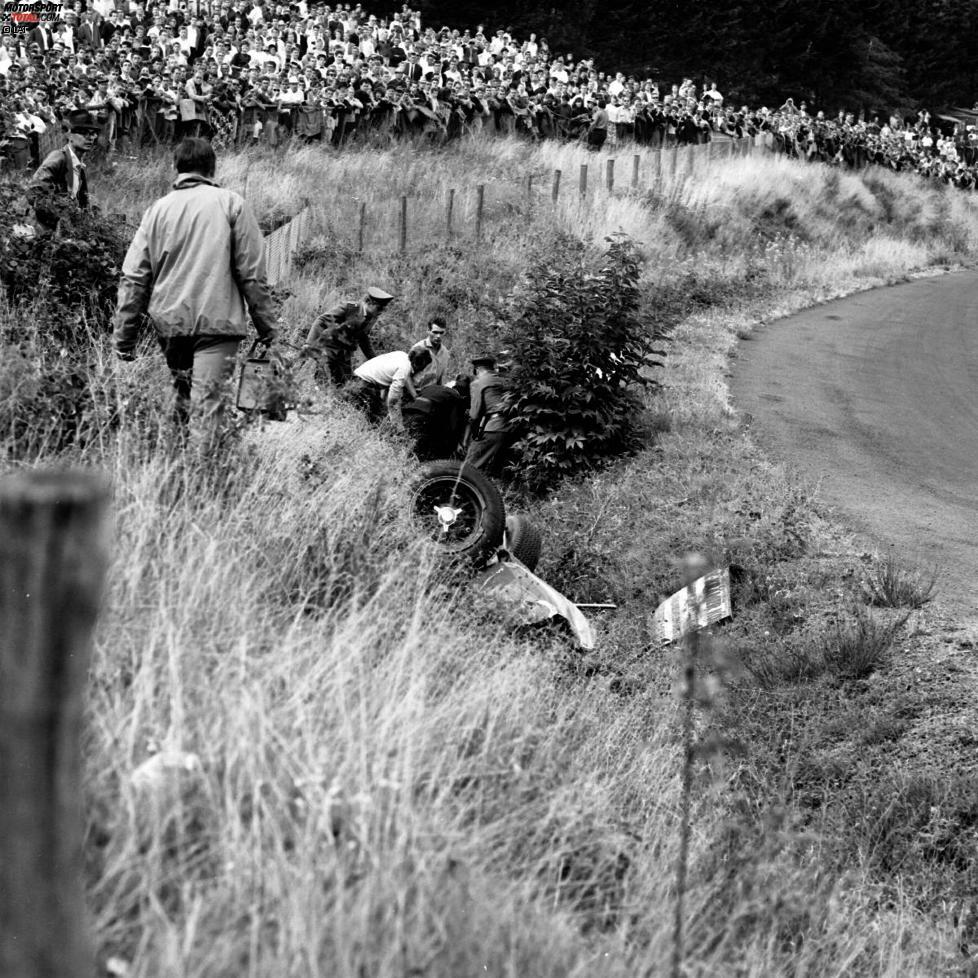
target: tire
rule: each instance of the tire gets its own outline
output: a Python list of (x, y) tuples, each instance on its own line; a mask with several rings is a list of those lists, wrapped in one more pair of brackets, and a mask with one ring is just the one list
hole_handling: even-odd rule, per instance
[(440, 461), (427, 464), (412, 489), (410, 506), (413, 518), (421, 525), (424, 533), (450, 555), (466, 558), (477, 565), (488, 560), (502, 544), (505, 525), (505, 508), (498, 490), (481, 471), (463, 462)]
[(507, 545), (511, 554), (527, 567), (531, 571), (535, 571), (541, 554), (542, 546), (542, 537), (539, 530), (527, 517), (520, 515), (509, 515), (506, 520), (506, 531)]

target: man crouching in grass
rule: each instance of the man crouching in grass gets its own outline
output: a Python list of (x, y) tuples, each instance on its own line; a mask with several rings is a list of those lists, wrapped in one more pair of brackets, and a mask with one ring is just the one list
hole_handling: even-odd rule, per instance
[(172, 191), (146, 210), (123, 263), (113, 339), (119, 359), (132, 360), (143, 315), (148, 314), (171, 373), (176, 394), (175, 415), (182, 429), (187, 429), (192, 415), (195, 440), (209, 446), (219, 430), (224, 408), (223, 389), (232, 373), (239, 344), (248, 332), (246, 306), (262, 342), (269, 345), (275, 338), (275, 311), (265, 276), (262, 236), (252, 209), (240, 195), (215, 183), (216, 158), (209, 141), (197, 137), (184, 139), (175, 149), (176, 178)]

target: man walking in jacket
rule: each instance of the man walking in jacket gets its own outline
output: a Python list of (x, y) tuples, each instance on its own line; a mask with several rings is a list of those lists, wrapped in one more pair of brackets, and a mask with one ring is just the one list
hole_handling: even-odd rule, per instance
[[(342, 386), (353, 378), (352, 356), (358, 346), (366, 360), (374, 359), (375, 354), (369, 334), (371, 327), (385, 307), (392, 301), (393, 296), (380, 288), (370, 287), (361, 302), (340, 302), (317, 318), (310, 329), (306, 340), (305, 351), (312, 354), (324, 354), (330, 378), (335, 386)], [(317, 367), (317, 376), (322, 372)]]
[(209, 141), (199, 138), (184, 139), (175, 150), (177, 177), (171, 192), (147, 209), (123, 263), (113, 339), (120, 359), (132, 359), (143, 314), (149, 315), (174, 380), (177, 419), (187, 425), (192, 411), (206, 442), (217, 433), (223, 410), (222, 388), (232, 373), (239, 344), (248, 332), (246, 315), (249, 311), (260, 339), (267, 344), (274, 340), (276, 315), (265, 277), (262, 236), (252, 209), (239, 194), (220, 187), (214, 180), (216, 159)]

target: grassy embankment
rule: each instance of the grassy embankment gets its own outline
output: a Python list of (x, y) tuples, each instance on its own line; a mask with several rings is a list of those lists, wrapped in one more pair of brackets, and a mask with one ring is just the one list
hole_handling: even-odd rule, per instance
[[(864, 676), (886, 666), (886, 628), (855, 607), (861, 581), (874, 573), (820, 510), (815, 492), (757, 453), (731, 413), (723, 378), (737, 337), (757, 320), (918, 269), (968, 259), (978, 239), (978, 209), (962, 196), (889, 174), (854, 176), (772, 160), (731, 161), (640, 195), (564, 195), (555, 215), (541, 190), (530, 214), (521, 185), (526, 171), (577, 173), (575, 149), (511, 144), (454, 148), (442, 154), (295, 152), (278, 159), (222, 160), (219, 177), (248, 191), (261, 215), (311, 197), (325, 204), (326, 233), (284, 307), (296, 339), (320, 302), (378, 281), (402, 296), (379, 340), (391, 348), (418, 336), (426, 315), (446, 310), (457, 354), (494, 343), (484, 329), (529, 262), (545, 262), (558, 228), (595, 242), (621, 229), (644, 245), (649, 316), (675, 325), (674, 342), (649, 412), (659, 436), (645, 453), (532, 504), (548, 535), (541, 573), (577, 600), (614, 600), (621, 610), (603, 623), (601, 652), (584, 667), (573, 653), (508, 634), (490, 610), (444, 576), (400, 516), (413, 465), (405, 453), (331, 398), (305, 422), (272, 427), (203, 462), (176, 457), (148, 436), (165, 383), (156, 353), (115, 381), (103, 347), (93, 357), (92, 380), (131, 422), (72, 453), (110, 470), (116, 491), (116, 551), (91, 682), (88, 737), (89, 887), (101, 952), (127, 960), (131, 976), (663, 975), (669, 962), (680, 771), (677, 711), (671, 692), (680, 654), (650, 645), (650, 610), (676, 584), (676, 557), (693, 549), (750, 570), (745, 614), (712, 645), (699, 723), (748, 751), (714, 751), (697, 776), (688, 891), (688, 975), (928, 975), (948, 973), (959, 954), (969, 851), (954, 862), (916, 833), (873, 835), (883, 819), (924, 818), (943, 786), (907, 793), (877, 774), (913, 703), (882, 703)], [(188, 784), (187, 826), (159, 844), (145, 845), (128, 778), (132, 769), (158, 748), (196, 752), (204, 774)], [(489, 182), (485, 246), (443, 244), (444, 192)], [(166, 167), (140, 164), (113, 174), (113, 202), (136, 214), (166, 183)], [(388, 218), (354, 257), (356, 196)], [(412, 193), (412, 250), (395, 255), (394, 200)], [(830, 736), (859, 752), (860, 770), (819, 767)], [(861, 742), (839, 719), (860, 727), (889, 720), (891, 736)], [(851, 662), (874, 638), (881, 648), (857, 671)], [(5, 385), (4, 423), (23, 390)], [(23, 328), (5, 313), (0, 333)]]

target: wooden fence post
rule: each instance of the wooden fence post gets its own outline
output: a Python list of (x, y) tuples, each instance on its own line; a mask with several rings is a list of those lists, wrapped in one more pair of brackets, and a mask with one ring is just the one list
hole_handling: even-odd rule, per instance
[(579, 189), (580, 195), (582, 198), (586, 195), (588, 178), (588, 164), (581, 164), (580, 168)]
[(477, 242), (482, 240), (482, 231), (484, 208), (484, 203), (485, 185), (481, 184), (477, 186), (476, 224), (475, 234)]
[(400, 199), (399, 238), (399, 250), (403, 255), (407, 250), (407, 195), (402, 195)]
[(8, 978), (88, 978), (95, 973), (83, 893), (81, 751), (84, 698), (94, 628), (108, 556), (105, 512), (109, 494), (105, 480), (89, 472), (26, 471), (0, 481), (0, 786), (0, 974)]
[(607, 189), (609, 194), (612, 194), (614, 189), (614, 172), (615, 158), (609, 158), (606, 162), (606, 175)]
[(453, 216), (455, 196), (456, 190), (452, 187), (448, 192), (447, 206), (446, 211), (446, 236), (448, 241), (451, 241), (453, 234)]
[(366, 212), (366, 202), (361, 200), (359, 210), (358, 248), (356, 253), (362, 254), (364, 250), (365, 242)]
[(559, 169), (555, 169), (553, 177), (552, 196), (552, 202), (556, 205), (558, 201), (559, 195), (562, 171)]
[(671, 181), (675, 179), (678, 153), (678, 144), (674, 144), (669, 152), (669, 177)]
[(641, 157), (638, 153), (633, 156), (633, 162), (632, 179), (631, 183), (632, 189), (637, 189), (639, 184), (639, 178)]
[(525, 184), (526, 203), (528, 216), (532, 216), (533, 204), (533, 174), (527, 174)]
[(658, 151), (653, 154), (653, 174), (652, 178), (654, 186), (660, 185), (662, 181), (662, 164), (664, 148), (660, 147)]

